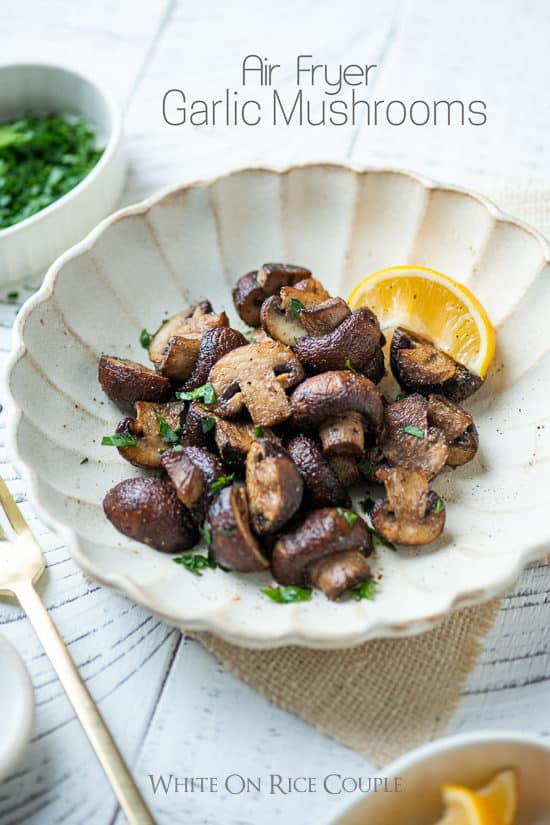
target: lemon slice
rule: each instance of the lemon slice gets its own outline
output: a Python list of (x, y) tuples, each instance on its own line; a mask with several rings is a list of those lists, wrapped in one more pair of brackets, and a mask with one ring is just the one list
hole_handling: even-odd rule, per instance
[(498, 773), (491, 782), (479, 790), (475, 791), (463, 786), (448, 784), (443, 786), (442, 793), (446, 808), (443, 818), (436, 825), (513, 825), (516, 816), (518, 804), (518, 783), (517, 774), (514, 769), (508, 769)]
[(397, 266), (379, 271), (360, 281), (347, 300), (353, 310), (366, 305), (376, 314), (383, 330), (402, 326), (410, 331), (427, 338), (437, 347), (478, 376), (484, 377), (494, 354), (495, 346), (495, 335), (492, 325), (484, 308), (468, 288), (445, 275), (434, 270), (419, 266)]

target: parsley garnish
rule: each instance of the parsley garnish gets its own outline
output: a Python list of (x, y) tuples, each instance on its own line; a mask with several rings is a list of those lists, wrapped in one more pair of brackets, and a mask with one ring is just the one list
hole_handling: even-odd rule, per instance
[(166, 419), (158, 412), (156, 408), (152, 408), (157, 420), (159, 427), (159, 432), (162, 438), (162, 441), (167, 444), (175, 444), (179, 441), (181, 430), (181, 424), (177, 424), (175, 428), (172, 429)]
[(360, 502), (362, 508), (365, 513), (370, 514), (375, 505), (375, 501), (370, 497), (367, 497), (366, 499)]
[(174, 562), (183, 566), (190, 572), (198, 576), (202, 575), (201, 570), (208, 568), (214, 569), (218, 567), (217, 563), (210, 555), (194, 554), (187, 554), (173, 558)]
[(343, 508), (339, 507), (337, 509), (337, 513), (345, 518), (347, 523), (351, 527), (359, 517), (357, 514), (352, 511), (348, 510), (344, 510)]
[(214, 427), (216, 423), (216, 419), (212, 416), (208, 416), (201, 419), (201, 428), (204, 435), (211, 431)]
[(394, 544), (384, 539), (374, 527), (372, 527), (371, 532), (373, 540), (392, 550), (396, 549)]
[(353, 367), (349, 358), (345, 360), (345, 365), (346, 369), (357, 375), (359, 374), (358, 370)]
[(414, 425), (407, 425), (402, 427), (402, 431), (417, 438), (421, 439), (425, 439), (425, 430), (418, 427)]
[(221, 476), (216, 480), (210, 484), (210, 488), (212, 492), (217, 492), (224, 488), (232, 483), (235, 477), (235, 472), (225, 476)]
[(202, 536), (205, 544), (209, 547), (212, 542), (212, 530), (210, 524), (205, 521), (201, 529)]
[(281, 587), (266, 588), (262, 588), (261, 592), (275, 602), (282, 604), (304, 601), (310, 600), (312, 592), (310, 588), (304, 588), (296, 586), (287, 586)]
[(299, 300), (295, 298), (291, 298), (289, 303), (289, 307), (292, 313), (297, 317), (299, 317), (299, 313), (301, 310), (305, 309), (305, 305)]
[(444, 501), (440, 498), (439, 498), (434, 508), (433, 512), (437, 514), (441, 512), (445, 509), (445, 505)]
[(363, 476), (369, 477), (372, 471), (372, 463), (366, 460), (362, 460), (357, 463), (358, 468)]
[(372, 601), (375, 597), (375, 581), (372, 579), (368, 579), (352, 588), (348, 591), (352, 599), (357, 600), (367, 599)]
[(262, 438), (264, 435), (264, 431), (262, 426), (258, 425), (253, 427), (253, 434), (255, 438)]
[(397, 395), (395, 400), (401, 400), (407, 397), (408, 397), (408, 393), (406, 391), (402, 391)]
[(213, 404), (216, 400), (216, 395), (215, 390), (212, 384), (208, 383), (190, 391), (180, 392), (176, 392), (175, 395), (178, 400), (192, 401), (195, 400), (202, 399), (205, 404)]
[(149, 349), (152, 340), (158, 333), (167, 322), (168, 319), (164, 319), (159, 326), (156, 331), (151, 333), (145, 328), (142, 329), (140, 335), (140, 342), (141, 346), (145, 349)]
[(7, 293), (7, 299), (9, 300), (16, 301), (19, 297), (19, 292), (17, 291), (11, 291)]
[(127, 432), (123, 432), (103, 437), (101, 443), (104, 446), (126, 447), (127, 446), (137, 446), (139, 440), (134, 436)]
[(80, 465), (84, 465), (84, 464), (88, 463), (89, 459), (88, 457), (81, 458)]

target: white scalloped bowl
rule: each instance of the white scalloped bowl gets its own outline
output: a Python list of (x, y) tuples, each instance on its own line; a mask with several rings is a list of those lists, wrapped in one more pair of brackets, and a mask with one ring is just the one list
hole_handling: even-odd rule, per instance
[[(33, 500), (39, 511), (68, 540), (74, 558), (88, 575), (122, 592), (183, 630), (209, 630), (232, 642), (257, 648), (293, 644), (327, 648), (354, 645), (373, 637), (407, 635), (428, 629), (452, 609), (489, 599), (512, 584), (524, 565), (550, 548), (548, 493), (550, 488), (549, 355), (550, 270), (548, 245), (535, 231), (504, 216), (486, 199), (406, 173), (321, 164), (292, 168), (282, 172), (254, 169), (171, 190), (111, 216), (52, 266), (40, 291), (27, 302), (16, 323), (14, 350), (9, 367), (10, 447), (31, 486)], [(101, 504), (105, 492), (121, 479), (138, 473), (113, 450), (100, 446), (102, 435), (111, 431), (120, 415), (97, 385), (97, 360), (102, 351), (144, 360), (138, 337), (142, 327), (155, 328), (164, 314), (206, 296), (236, 322), (230, 291), (237, 276), (268, 260), (290, 261), (309, 266), (333, 293), (346, 296), (359, 279), (378, 269), (407, 262), (430, 266), (468, 284), (484, 304), (497, 328), (497, 353), (485, 385), (468, 403), (480, 431), (480, 452), (474, 463), (439, 476), (434, 485), (447, 501), (447, 526), (438, 543), (425, 549), (392, 551), (379, 548), (373, 566), (384, 574), (375, 601), (332, 603), (317, 592), (309, 602), (280, 606), (259, 593), (269, 576), (228, 574), (216, 569), (199, 578), (174, 565), (171, 558), (124, 538), (104, 519)]]

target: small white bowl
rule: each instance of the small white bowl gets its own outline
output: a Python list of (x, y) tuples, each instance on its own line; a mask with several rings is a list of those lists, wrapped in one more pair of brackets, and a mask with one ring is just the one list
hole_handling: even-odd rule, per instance
[(90, 80), (73, 71), (59, 66), (43, 64), (14, 64), (0, 67), (0, 123), (30, 114), (56, 113), (81, 117), (94, 128), (100, 146), (104, 147), (103, 155), (84, 180), (64, 196), (36, 214), (17, 224), (0, 230), (0, 285), (41, 273), (64, 250), (82, 238), (92, 227), (115, 207), (123, 186), (126, 165), (122, 142), (121, 116), (119, 108), (111, 95)]
[(0, 741), (0, 781), (4, 779), (17, 765), (30, 736), (34, 710), (34, 698), (32, 686), (28, 672), (20, 656), (12, 645), (0, 636), (0, 703), (2, 710), (2, 719)]
[(400, 791), (382, 789), (364, 796), (335, 819), (330, 819), (330, 825), (395, 825), (400, 822), (409, 825), (432, 825), (442, 816), (441, 787), (443, 783), (455, 783), (477, 788), (488, 782), (499, 770), (513, 766), (518, 770), (520, 802), (515, 825), (548, 825), (550, 818), (550, 742), (541, 738), (510, 732), (486, 731), (445, 737), (415, 750), (392, 763), (381, 776), (388, 781), (388, 789), (396, 787), (395, 780), (399, 782)]

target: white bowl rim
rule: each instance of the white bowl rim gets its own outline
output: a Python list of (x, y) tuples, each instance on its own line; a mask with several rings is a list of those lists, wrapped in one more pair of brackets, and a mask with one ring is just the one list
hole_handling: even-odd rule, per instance
[(295, 628), (280, 634), (266, 633), (260, 636), (256, 628), (240, 629), (234, 632), (214, 617), (187, 618), (184, 623), (165, 613), (160, 605), (153, 605), (141, 586), (127, 575), (109, 573), (94, 564), (79, 550), (76, 531), (53, 516), (41, 505), (37, 491), (39, 480), (37, 473), (26, 464), (17, 448), (17, 432), (22, 415), (11, 392), (11, 373), (26, 351), (23, 334), (26, 319), (36, 307), (52, 297), (57, 276), (65, 264), (91, 249), (100, 236), (112, 225), (127, 218), (144, 214), (165, 199), (190, 189), (212, 185), (218, 181), (245, 173), (255, 172), (284, 175), (300, 169), (316, 168), (331, 169), (359, 174), (395, 174), (417, 182), (430, 191), (449, 191), (468, 197), (480, 204), (496, 222), (511, 224), (521, 228), (537, 241), (546, 265), (550, 265), (550, 243), (538, 230), (502, 211), (489, 198), (464, 188), (440, 183), (425, 175), (393, 167), (383, 167), (328, 161), (316, 161), (307, 163), (271, 167), (262, 165), (240, 167), (223, 174), (166, 187), (139, 202), (120, 209), (100, 222), (86, 237), (63, 253), (50, 267), (39, 290), (26, 300), (16, 318), (13, 329), (12, 348), (2, 378), (7, 417), (6, 444), (15, 466), (28, 485), (30, 500), (40, 518), (61, 536), (67, 544), (73, 558), (86, 575), (126, 596), (167, 622), (185, 631), (202, 631), (211, 632), (231, 643), (247, 647), (268, 648), (292, 645), (334, 649), (358, 645), (370, 639), (404, 637), (430, 630), (456, 609), (486, 602), (512, 588), (525, 566), (548, 552), (548, 542), (528, 546), (518, 553), (513, 567), (481, 590), (479, 585), (458, 594), (450, 594), (445, 607), (422, 618), (403, 621), (396, 625), (386, 620), (355, 630), (352, 635), (322, 638)]
[(0, 782), (15, 768), (30, 737), (34, 713), (34, 693), (30, 676), (21, 656), (16, 649), (4, 636), (0, 636), (0, 649), (7, 660), (19, 685), (21, 693), (21, 712), (17, 732), (12, 741), (9, 748), (0, 756)]
[(120, 142), (122, 134), (122, 117), (120, 107), (111, 93), (101, 84), (82, 73), (66, 66), (53, 62), (31, 62), (23, 61), (0, 65), (0, 73), (7, 69), (36, 69), (57, 70), (73, 76), (93, 87), (106, 104), (109, 111), (110, 121), (110, 130), (102, 155), (96, 164), (84, 178), (64, 195), (26, 219), (0, 230), (0, 242), (21, 232), (68, 204), (101, 174), (115, 152)]
[[(509, 743), (523, 745), (545, 751), (550, 752), (550, 739), (534, 733), (522, 733), (516, 730), (500, 729), (495, 730), (487, 729), (475, 730), (447, 735), (423, 744), (399, 757), (384, 768), (379, 775), (382, 779), (393, 779), (401, 777), (413, 768), (439, 755), (472, 746), (487, 744)], [(365, 794), (358, 792), (351, 795), (326, 825), (341, 825), (341, 820), (364, 800), (371, 796), (372, 792)]]

